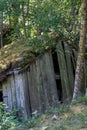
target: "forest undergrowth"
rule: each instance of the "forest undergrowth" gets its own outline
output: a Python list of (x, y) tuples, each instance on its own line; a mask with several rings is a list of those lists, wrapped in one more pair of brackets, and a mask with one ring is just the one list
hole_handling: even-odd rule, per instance
[(70, 104), (66, 105), (62, 105), (58, 108), (51, 108), (47, 113), (39, 115), (37, 113), (31, 118), (27, 121), (24, 121), (24, 119), (19, 119), (16, 117), (16, 113), (17, 111), (4, 112), (3, 109), (3, 104), (0, 104), (0, 130), (87, 130), (87, 97), (81, 97), (76, 101)]

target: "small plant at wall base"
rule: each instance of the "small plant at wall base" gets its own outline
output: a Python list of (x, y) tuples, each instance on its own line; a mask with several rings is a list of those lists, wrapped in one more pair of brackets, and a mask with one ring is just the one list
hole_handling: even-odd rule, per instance
[(4, 111), (4, 108), (5, 104), (1, 103), (0, 104), (0, 130), (8, 130), (9, 129), (10, 130), (10, 127), (12, 129), (17, 127), (19, 124), (19, 122), (17, 118), (16, 119), (16, 115), (14, 111), (7, 111), (9, 112)]

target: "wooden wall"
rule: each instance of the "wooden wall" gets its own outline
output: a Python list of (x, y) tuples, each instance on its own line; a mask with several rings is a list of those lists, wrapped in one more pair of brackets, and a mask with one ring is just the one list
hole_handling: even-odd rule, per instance
[(30, 65), (30, 70), (26, 73), (28, 73), (28, 80), (29, 84), (30, 98), (32, 111), (33, 113), (36, 109), (37, 110), (41, 112), (43, 112), (51, 107), (56, 107), (58, 104), (58, 97), (56, 85), (54, 71), (53, 66), (52, 57), (51, 53), (45, 53), (43, 56), (39, 57), (40, 58), (36, 60), (36, 62)]
[(74, 70), (71, 58), (72, 56), (72, 49), (71, 51), (69, 47), (65, 42), (64, 44), (60, 42), (57, 44), (57, 54), (58, 60), (60, 71), (61, 80), (63, 91), (63, 100), (67, 99), (69, 101), (72, 97), (73, 89), (74, 77), (73, 68)]
[(54, 69), (53, 67), (52, 56), (50, 52), (48, 53), (46, 53), (42, 56), (41, 56), (34, 62), (29, 66), (29, 68), (21, 73), (17, 73), (17, 72), (9, 76), (8, 77), (2, 84), (3, 88), (3, 99), (5, 104), (7, 104), (8, 108), (6, 109), (16, 109), (20, 112), (17, 113), (21, 116), (21, 115), (26, 119), (30, 117), (32, 113), (36, 111), (40, 113), (44, 112), (48, 110), (52, 107), (58, 107), (58, 97), (56, 85), (55, 78)]
[[(51, 51), (47, 52), (46, 51), (43, 55), (38, 57), (26, 70), (20, 73), (14, 71), (14, 74), (11, 75), (7, 77), (7, 78), (3, 83), (2, 81), (3, 93), (3, 99), (5, 104), (7, 104), (9, 110), (10, 109), (16, 109), (19, 111), (18, 114), (26, 119), (28, 119), (31, 115), (32, 113), (36, 111), (40, 113), (42, 113), (49, 110), (49, 108), (54, 107), (58, 107), (59, 103), (58, 96), (58, 92), (56, 83), (56, 79), (54, 71), (52, 56)], [(73, 69), (71, 57), (72, 57), (72, 53), (70, 49), (67, 45), (67, 44), (58, 43), (56, 48), (57, 56), (59, 64), (61, 80), (63, 93), (63, 101), (67, 100), (66, 99), (70, 100), (72, 96), (74, 79)]]
[[(6, 79), (2, 85), (3, 87), (3, 99), (4, 103), (8, 106), (6, 106), (6, 110), (12, 110), (10, 109), (16, 110), (14, 109), (18, 110), (18, 114), (21, 118), (22, 115), (26, 120), (30, 115), (30, 113), (29, 104), (30, 106), (29, 101), (29, 95), (28, 97), (29, 93), (27, 83), (26, 76), (26, 72), (24, 73), (12, 75), (7, 78), (7, 81)], [(27, 104), (26, 102), (27, 100)]]

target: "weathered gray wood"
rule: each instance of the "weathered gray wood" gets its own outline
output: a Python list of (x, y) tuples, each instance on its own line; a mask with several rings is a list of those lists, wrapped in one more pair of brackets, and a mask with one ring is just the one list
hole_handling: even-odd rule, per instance
[(21, 102), (21, 98), (22, 100), (23, 101), (24, 100), (23, 97), (21, 97), (22, 93), (20, 93), (20, 89), (22, 88), (20, 88), (22, 85), (22, 79), (20, 75), (16, 73), (14, 76), (15, 85), (16, 93), (16, 97), (17, 105), (18, 115), (21, 116), (22, 116), (23, 111), (22, 113)]
[(9, 110), (17, 108), (16, 107), (16, 93), (15, 86), (14, 79), (13, 75), (10, 76), (6, 79), (8, 80), (6, 80), (2, 83), (3, 87), (3, 102), (7, 105)]
[(37, 76), (36, 78), (38, 90), (39, 101), (38, 99), (39, 103), (39, 110), (40, 112), (44, 112), (46, 110), (45, 105), (45, 101), (46, 103), (45, 98), (45, 93), (44, 92), (42, 80), (43, 80), (42, 73), (43, 69), (42, 71), (42, 61), (41, 63), (42, 59), (42, 55), (36, 62), (36, 66)]
[(9, 75), (7, 79), (7, 83), (6, 86), (7, 84), (7, 89), (8, 101), (8, 107), (10, 111), (12, 108), (12, 95), (10, 82), (10, 77)]
[[(43, 112), (47, 110), (51, 107), (57, 107), (58, 105), (58, 95), (56, 83), (56, 78), (55, 76), (51, 52), (49, 51), (50, 52), (45, 52), (44, 55), (40, 56), (37, 60), (30, 65), (30, 70), (27, 71), (27, 70), (21, 73), (20, 74), (16, 73), (13, 75), (9, 76), (5, 82), (3, 82), (3, 96), (7, 96), (7, 98), (4, 98), (4, 102), (9, 106), (9, 109), (16, 108), (19, 110), (19, 115), (25, 117), (23, 118), (27, 119), (30, 117), (31, 113), (35, 112), (36, 110), (39, 112)], [(71, 96), (71, 88), (73, 88), (72, 83), (73, 85), (73, 73), (71, 59), (71, 54), (68, 53), (69, 48), (68, 47), (64, 45), (64, 49), (61, 43), (58, 43), (57, 48), (57, 53), (60, 71), (61, 80), (63, 93), (63, 98), (64, 100), (69, 97)], [(65, 53), (64, 51), (65, 48)], [(66, 56), (66, 60), (65, 58)]]
[(40, 62), (41, 71), (42, 75), (42, 87), (43, 85), (42, 89), (43, 87), (44, 100), (44, 111), (48, 110), (50, 107), (49, 101), (48, 98), (47, 88), (47, 84), (46, 79), (47, 79), (46, 75), (45, 64), (45, 60), (44, 56), (42, 56)]
[(27, 119), (27, 112), (26, 107), (26, 103), (25, 103), (27, 99), (25, 99), (25, 95), (24, 92), (26, 88), (25, 89), (25, 84), (24, 84), (26, 79), (25, 78), (23, 75), (24, 74), (20, 74), (22, 80), (20, 88), (20, 96), (21, 100), (20, 98), (21, 103), (21, 107), (23, 115), (24, 118)]
[(28, 88), (27, 84), (28, 86), (27, 81), (26, 73), (24, 71), (23, 73), (17, 74), (15, 76), (15, 80), (16, 92), (17, 106), (17, 107), (19, 111), (18, 113), (20, 117), (21, 115), (25, 120), (29, 118), (29, 108), (28, 103), (29, 105), (28, 100), (28, 95), (27, 97), (28, 93), (27, 87)]
[(38, 59), (32, 64), (30, 66), (30, 72), (28, 72), (28, 79), (29, 85), (30, 97), (32, 112), (34, 112), (36, 110), (40, 112), (45, 111), (45, 110), (50, 108), (51, 107), (55, 106), (58, 102), (58, 96), (57, 91), (55, 78), (53, 66), (52, 57), (50, 52), (48, 53), (46, 53)]
[(30, 106), (30, 111), (32, 116), (32, 103), (31, 105), (32, 99), (32, 91), (31, 87), (32, 85), (32, 81), (31, 77), (32, 75), (30, 69), (30, 67), (27, 72), (28, 80), (28, 84), (29, 94)]
[(59, 65), (60, 70), (61, 82), (62, 86), (63, 90), (62, 88), (63, 92), (63, 101), (65, 101), (65, 99), (70, 100), (66, 98), (70, 97), (69, 83), (67, 71), (66, 61), (65, 60), (65, 56), (62, 44), (60, 41), (57, 45), (57, 53)]
[(45, 53), (43, 56), (43, 69), (42, 74), (43, 72), (43, 77), (44, 81), (43, 79), (44, 90), (45, 88), (46, 90), (48, 101), (48, 103), (49, 107), (47, 108), (52, 107), (56, 105), (57, 102), (58, 104), (58, 97), (56, 84), (54, 72), (52, 58), (52, 56), (50, 52), (49, 53)]
[[(23, 72), (22, 75), (22, 85), (21, 89), (23, 94), (24, 100), (24, 118), (27, 119), (29, 118), (31, 114), (30, 111), (30, 104), (29, 91), (28, 78), (27, 72)], [(22, 101), (22, 100), (21, 99), (21, 101)]]
[(6, 106), (5, 108), (7, 111), (8, 107), (8, 99), (7, 86), (7, 80), (6, 80), (2, 83), (3, 93), (3, 101)]
[(9, 83), (10, 82), (11, 93), (12, 97), (12, 109), (16, 109), (17, 105), (16, 107), (17, 104), (16, 99), (16, 90), (14, 78), (14, 75), (11, 75), (9, 81), (10, 79)]
[(39, 97), (38, 93), (39, 95), (38, 91), (37, 80), (36, 82), (37, 77), (36, 64), (37, 63), (32, 63), (34, 64), (30, 65), (30, 70), (29, 75), (28, 79), (29, 77), (29, 86), (30, 96), (31, 104), (32, 112), (36, 111), (37, 110), (38, 112), (39, 108)]
[(72, 52), (69, 47), (66, 43), (64, 43), (65, 55), (66, 63), (67, 67), (66, 65), (67, 69), (68, 77), (69, 82), (69, 86), (71, 99), (72, 99), (73, 90), (74, 84), (74, 80), (73, 67), (71, 61), (71, 56)]
[(42, 109), (42, 101), (43, 103), (42, 94), (43, 96), (42, 91), (42, 90), (41, 78), (42, 78), (40, 71), (40, 61), (39, 63), (40, 59), (37, 59), (35, 64), (36, 66), (35, 65), (36, 69), (36, 84), (37, 90), (38, 94), (37, 92), (38, 96), (38, 109), (40, 113)]

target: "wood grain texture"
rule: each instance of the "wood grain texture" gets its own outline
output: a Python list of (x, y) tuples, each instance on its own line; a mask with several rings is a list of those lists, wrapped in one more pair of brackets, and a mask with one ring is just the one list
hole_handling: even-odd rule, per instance
[(70, 100), (68, 99), (70, 96), (69, 83), (68, 76), (66, 63), (64, 51), (63, 47), (61, 42), (60, 41), (57, 45), (57, 53), (59, 66), (61, 79), (61, 82), (63, 90), (63, 100), (64, 102), (66, 98), (67, 99)]

